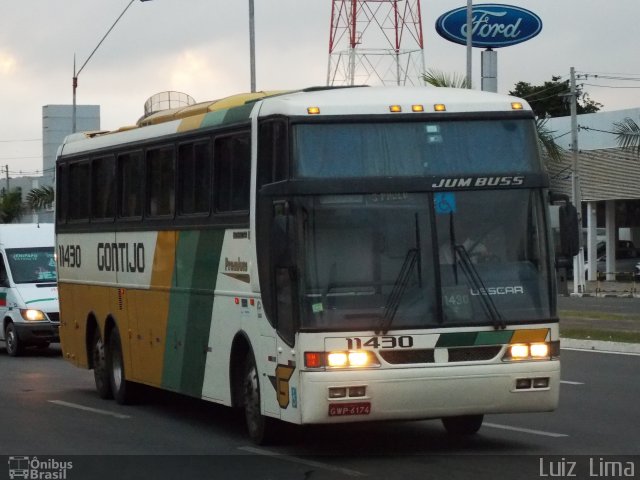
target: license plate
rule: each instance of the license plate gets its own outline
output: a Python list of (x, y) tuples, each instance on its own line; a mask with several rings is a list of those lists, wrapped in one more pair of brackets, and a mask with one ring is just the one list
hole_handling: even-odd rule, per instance
[(371, 413), (371, 402), (359, 402), (357, 403), (338, 403), (329, 405), (329, 416), (344, 416), (367, 415)]

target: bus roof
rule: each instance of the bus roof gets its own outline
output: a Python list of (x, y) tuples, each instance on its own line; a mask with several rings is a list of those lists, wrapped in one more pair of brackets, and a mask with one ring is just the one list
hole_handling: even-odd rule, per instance
[[(530, 106), (524, 100), (510, 96), (467, 89), (424, 87), (316, 87), (303, 90), (258, 92), (241, 94), (185, 107), (157, 112), (140, 120), (136, 126), (122, 128), (113, 132), (89, 132), (73, 134), (67, 137), (58, 152), (58, 156), (67, 155), (169, 135), (208, 127), (249, 121), (252, 114), (261, 116), (278, 115), (292, 116), (329, 115), (375, 115), (390, 114), (392, 105), (396, 110), (395, 115), (411, 115), (418, 111), (426, 113), (433, 112), (459, 113), (466, 112), (505, 112), (514, 110), (514, 104), (518, 104), (520, 110), (531, 111)], [(311, 113), (310, 107), (317, 108)], [(256, 106), (260, 109), (253, 113)], [(413, 106), (422, 106), (421, 110)]]

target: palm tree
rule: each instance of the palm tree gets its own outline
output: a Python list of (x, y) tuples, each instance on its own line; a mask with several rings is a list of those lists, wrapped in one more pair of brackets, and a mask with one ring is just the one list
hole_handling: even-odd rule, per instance
[(449, 74), (436, 69), (430, 69), (425, 73), (423, 75), (423, 79), (426, 83), (435, 87), (460, 88), (468, 88), (468, 81), (466, 76), (457, 73)]
[[(554, 139), (554, 131), (550, 130), (546, 124), (547, 118), (542, 119), (538, 118), (536, 121), (536, 126), (540, 148), (544, 155), (554, 162), (560, 162), (563, 157), (564, 149), (557, 144)], [(448, 74), (436, 69), (429, 69), (423, 76), (423, 80), (428, 84), (436, 87), (457, 88), (467, 88), (468, 84), (466, 76), (459, 74)]]
[(620, 147), (624, 149), (630, 149), (635, 150), (636, 154), (640, 157), (640, 128), (636, 122), (630, 118), (626, 117), (622, 122), (614, 122), (614, 132), (617, 136), (616, 139)]
[(21, 193), (17, 188), (8, 192), (3, 193), (0, 197), (0, 223), (12, 223), (13, 221), (21, 218), (23, 211), (22, 197)]
[(51, 208), (52, 205), (55, 199), (55, 195), (53, 187), (49, 186), (44, 186), (32, 189), (27, 195), (26, 199), (28, 204), (31, 209), (36, 210), (46, 208)]

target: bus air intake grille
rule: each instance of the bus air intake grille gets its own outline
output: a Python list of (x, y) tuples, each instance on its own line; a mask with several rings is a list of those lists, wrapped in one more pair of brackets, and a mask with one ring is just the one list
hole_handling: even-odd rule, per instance
[(502, 346), (498, 345), (498, 346), (465, 347), (463, 348), (449, 348), (448, 351), (449, 362), (460, 362), (483, 361), (491, 360), (497, 356), (502, 351)]
[(379, 351), (380, 356), (389, 364), (411, 364), (430, 363), (434, 363), (434, 349), (415, 349), (413, 350), (383, 350)]

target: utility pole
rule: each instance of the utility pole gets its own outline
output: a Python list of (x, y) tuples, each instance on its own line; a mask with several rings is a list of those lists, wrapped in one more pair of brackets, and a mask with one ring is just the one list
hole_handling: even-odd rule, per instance
[[(572, 200), (577, 210), (578, 216), (578, 224), (579, 230), (578, 235), (580, 248), (578, 255), (574, 257), (573, 267), (574, 289), (574, 294), (580, 294), (585, 293), (584, 262), (584, 249), (582, 237), (582, 206), (578, 156), (579, 158), (578, 137), (577, 108), (577, 98), (578, 94), (576, 85), (575, 68), (571, 66), (570, 71), (570, 95), (571, 135), (572, 165)], [(591, 268), (597, 267), (592, 264)]]
[(10, 182), (8, 165), (9, 164), (5, 165), (6, 179), (6, 188), (7, 194), (9, 193), (10, 189)]
[(250, 44), (250, 83), (251, 93), (256, 92), (256, 77), (255, 54), (255, 23), (254, 4), (254, 0), (249, 0), (249, 22)]
[(472, 19), (473, 5), (472, 0), (467, 0), (466, 21), (466, 65), (467, 87), (468, 89), (472, 89), (472, 36)]

